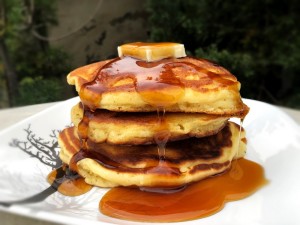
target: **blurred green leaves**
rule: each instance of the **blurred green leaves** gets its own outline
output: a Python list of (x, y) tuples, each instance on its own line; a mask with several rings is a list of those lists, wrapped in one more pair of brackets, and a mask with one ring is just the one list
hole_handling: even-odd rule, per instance
[(69, 63), (70, 59), (66, 53), (60, 49), (52, 47), (47, 41), (48, 33), (48, 27), (57, 24), (56, 13), (56, 1), (40, 0), (31, 1), (23, 0), (2, 0), (0, 5), (4, 9), (0, 20), (2, 25), (1, 29), (2, 33), (1, 38), (5, 46), (4, 59), (10, 60), (2, 60), (0, 57), (0, 64), (4, 65), (3, 73), (11, 74), (17, 76), (17, 81), (8, 79), (10, 75), (4, 76), (0, 76), (0, 80), (6, 77), (6, 81), (10, 89), (17, 87), (18, 93), (9, 93), (10, 101), (11, 105), (19, 105), (40, 103), (42, 102), (57, 101), (66, 98), (66, 92), (62, 92), (63, 86), (67, 86), (66, 82), (64, 78), (70, 69)]
[(41, 76), (38, 76), (33, 78), (31, 77), (26, 77), (21, 80), (19, 84), (19, 95), (16, 100), (16, 105), (25, 105), (41, 103), (49, 102), (53, 102), (61, 100), (63, 100), (64, 88), (62, 81), (57, 78), (45, 78)]

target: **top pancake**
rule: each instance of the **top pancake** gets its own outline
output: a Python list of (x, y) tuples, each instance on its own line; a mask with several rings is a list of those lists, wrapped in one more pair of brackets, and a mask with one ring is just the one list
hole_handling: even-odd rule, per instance
[(243, 116), (248, 112), (248, 109), (243, 103), (240, 96), (240, 84), (232, 74), (224, 68), (204, 59), (197, 59), (188, 57), (163, 59), (155, 62), (147, 62), (129, 57), (124, 57), (99, 62), (79, 68), (71, 72), (67, 77), (68, 83), (75, 86), (83, 103), (92, 109), (100, 108), (113, 111), (136, 112), (144, 112), (155, 111), (158, 109), (163, 109), (170, 112), (201, 112), (218, 115)]

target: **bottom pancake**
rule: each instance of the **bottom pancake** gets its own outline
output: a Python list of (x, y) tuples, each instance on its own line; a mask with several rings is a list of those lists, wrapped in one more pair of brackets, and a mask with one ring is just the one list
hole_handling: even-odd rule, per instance
[(192, 138), (180, 141), (166, 143), (165, 154), (158, 154), (158, 149), (157, 145), (138, 146), (118, 145), (112, 145), (104, 143), (98, 144), (88, 141), (88, 150), (80, 150), (80, 142), (74, 127), (67, 128), (60, 133), (59, 138), (59, 144), (61, 148), (60, 157), (64, 163), (69, 164), (71, 162), (77, 166), (78, 173), (85, 178), (86, 182), (93, 185), (103, 187), (126, 186), (163, 187), (175, 187), (203, 179), (210, 176), (221, 173), (229, 168), (233, 159), (244, 157), (246, 150), (246, 143), (245, 132), (235, 123), (229, 122), (221, 131), (214, 135), (208, 137), (198, 138)]

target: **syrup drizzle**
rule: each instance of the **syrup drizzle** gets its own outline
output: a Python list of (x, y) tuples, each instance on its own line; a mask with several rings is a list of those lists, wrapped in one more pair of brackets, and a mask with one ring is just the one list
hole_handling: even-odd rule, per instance
[(83, 107), (83, 116), (79, 124), (78, 125), (78, 133), (79, 139), (81, 143), (81, 148), (84, 150), (88, 150), (87, 142), (88, 138), (88, 132), (89, 134), (88, 128), (89, 130), (89, 124), (90, 120), (94, 117), (94, 112), (91, 110), (86, 106), (81, 103), (81, 106), (79, 107)]
[[(246, 139), (245, 140), (241, 140), (241, 135), (243, 127), (242, 127), (244, 119), (244, 116), (243, 118), (239, 118), (239, 133), (237, 143), (238, 141), (237, 146), (237, 150), (234, 158), (233, 159), (235, 162), (238, 158), (238, 154), (240, 150), (240, 145), (241, 141), (245, 141)], [(239, 166), (238, 165), (237, 163), (233, 163), (231, 162), (232, 166), (231, 164), (231, 169), (229, 174), (234, 178), (241, 176), (241, 173), (239, 176), (239, 174), (241, 170), (238, 168), (234, 168)]]
[[(105, 92), (122, 90), (123, 85), (116, 85), (121, 82), (126, 80), (126, 91), (136, 91), (145, 102), (156, 108), (164, 108), (176, 104), (185, 93), (185, 87), (191, 87), (197, 89), (205, 90), (206, 86), (214, 82), (221, 86), (234, 87), (237, 82), (235, 77), (226, 70), (220, 67), (215, 67), (213, 72), (207, 64), (212, 64), (204, 59), (202, 66), (197, 66), (190, 62), (185, 62), (181, 60), (172, 58), (162, 60), (155, 62), (147, 62), (128, 57), (114, 59), (101, 68), (93, 80), (82, 85), (80, 92), (81, 100), (85, 105), (94, 110), (95, 105), (98, 105), (102, 98), (102, 94)], [(188, 71), (192, 76), (196, 77), (197, 81), (189, 80), (174, 73), (174, 70), (179, 70)]]
[[(157, 146), (158, 152), (158, 159), (159, 157), (158, 163), (156, 166), (147, 171), (147, 173), (154, 173), (169, 174), (171, 175), (176, 174), (180, 175), (180, 171), (168, 165), (165, 158), (166, 154), (166, 145), (171, 135), (167, 122), (165, 120), (165, 110), (163, 109), (157, 109), (158, 123), (157, 121), (158, 127), (158, 128), (155, 134), (154, 139), (155, 142)], [(145, 187), (144, 190), (146, 190)]]

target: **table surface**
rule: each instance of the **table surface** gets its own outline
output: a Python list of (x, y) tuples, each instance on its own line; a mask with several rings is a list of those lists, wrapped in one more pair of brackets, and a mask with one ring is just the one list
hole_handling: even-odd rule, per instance
[[(14, 108), (4, 109), (0, 110), (0, 130), (1, 130), (22, 120), (58, 103), (56, 102), (52, 103), (48, 103), (28, 106)], [(1, 225), (20, 225), (18, 224), (27, 225), (57, 225), (57, 223), (48, 222), (17, 215), (4, 212), (0, 211)], [(283, 111), (289, 115), (292, 118), (300, 125), (300, 110), (290, 109), (291, 108), (278, 107)]]

